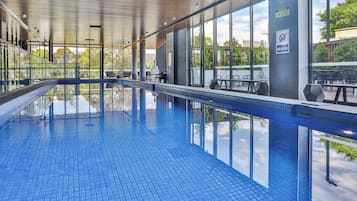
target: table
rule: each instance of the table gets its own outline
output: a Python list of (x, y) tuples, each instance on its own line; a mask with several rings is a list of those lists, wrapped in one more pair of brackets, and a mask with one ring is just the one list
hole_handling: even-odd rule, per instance
[(347, 88), (357, 89), (357, 85), (355, 84), (321, 84), (321, 86), (326, 87), (336, 87), (337, 89), (337, 90), (334, 101), (335, 104), (338, 104), (338, 100), (342, 89), (343, 93), (343, 103), (347, 103)]
[(247, 92), (250, 93), (256, 93), (256, 90), (255, 83), (262, 82), (266, 82), (269, 80), (265, 79), (256, 80), (246, 79), (217, 79), (217, 80), (219, 83), (221, 90), (223, 86), (224, 83), (226, 89), (228, 90), (228, 82), (232, 83), (233, 82), (237, 82), (248, 83), (248, 88)]

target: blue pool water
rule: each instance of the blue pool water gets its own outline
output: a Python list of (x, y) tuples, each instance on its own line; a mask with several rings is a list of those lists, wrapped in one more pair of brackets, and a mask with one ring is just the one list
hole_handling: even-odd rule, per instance
[(357, 193), (357, 141), (322, 132), (313, 127), (302, 126), (292, 122), (249, 114), (215, 105), (206, 104), (142, 90), (118, 85), (111, 88), (103, 88), (98, 84), (84, 85), (59, 85), (38, 100), (1, 128), (0, 135), (0, 200), (355, 200)]

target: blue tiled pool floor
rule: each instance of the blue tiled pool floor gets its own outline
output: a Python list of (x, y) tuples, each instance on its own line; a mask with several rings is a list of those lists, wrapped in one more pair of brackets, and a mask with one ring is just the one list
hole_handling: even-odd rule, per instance
[(187, 142), (185, 131), (179, 124), (171, 124), (166, 126), (158, 120), (153, 124), (148, 124), (151, 130), (132, 121), (126, 114), (119, 112), (105, 113), (104, 118), (90, 118), (55, 120), (53, 124), (48, 121), (32, 120), (15, 120), (9, 124), (0, 135), (0, 200), (136, 200), (273, 200), (266, 188), (254, 182), (208, 154), (198, 147)]

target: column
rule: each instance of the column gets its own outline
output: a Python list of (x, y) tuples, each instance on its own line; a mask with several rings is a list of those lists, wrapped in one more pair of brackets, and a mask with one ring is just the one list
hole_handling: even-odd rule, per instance
[[(270, 54), (270, 92), (271, 96), (278, 97), (297, 99), (299, 92), (299, 56), (298, 58), (299, 50), (299, 42), (298, 34), (299, 30), (298, 25), (298, 1), (294, 0), (288, 0), (284, 1), (269, 1), (269, 32)], [(308, 33), (308, 29), (300, 30)], [(289, 47), (285, 49), (280, 47), (287, 47), (287, 43)], [(276, 48), (278, 45), (280, 48)]]
[(137, 51), (137, 47), (135, 43), (132, 46), (132, 79), (135, 80), (137, 79), (137, 65), (136, 67), (137, 59), (136, 55)]
[(145, 62), (146, 57), (145, 44), (145, 40), (141, 40), (140, 43), (140, 79), (141, 81), (145, 81), (146, 79), (146, 73), (145, 69), (146, 61)]

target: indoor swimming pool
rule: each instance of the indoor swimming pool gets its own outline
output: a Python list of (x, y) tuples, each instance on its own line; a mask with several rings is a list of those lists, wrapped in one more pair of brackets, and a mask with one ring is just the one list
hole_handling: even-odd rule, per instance
[(0, 200), (8, 201), (17, 200), (265, 200), (354, 200), (357, 196), (357, 141), (346, 136), (355, 134), (357, 125), (350, 125), (345, 128), (343, 124), (319, 121), (308, 121), (302, 118), (256, 111), (248, 111), (235, 105), (220, 104), (213, 101), (201, 101), (197, 99), (186, 99), (128, 86), (108, 84), (83, 84), (79, 85), (57, 85), (0, 128)]

